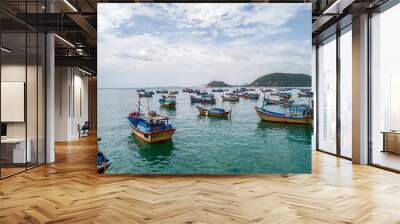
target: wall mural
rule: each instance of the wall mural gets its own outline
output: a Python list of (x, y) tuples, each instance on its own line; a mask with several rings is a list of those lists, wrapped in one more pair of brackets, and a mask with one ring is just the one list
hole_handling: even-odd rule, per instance
[(109, 174), (259, 174), (282, 173), (311, 173), (311, 137), (313, 129), (313, 93), (311, 89), (311, 4), (230, 3), (212, 4), (199, 3), (187, 4), (140, 4), (104, 3), (98, 5), (98, 124), (99, 150), (97, 160), (98, 172)]

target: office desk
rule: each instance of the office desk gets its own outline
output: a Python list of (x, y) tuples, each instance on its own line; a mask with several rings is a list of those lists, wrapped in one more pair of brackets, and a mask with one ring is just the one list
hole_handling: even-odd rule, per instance
[(398, 154), (400, 154), (400, 131), (385, 131), (387, 132), (382, 132), (383, 134), (383, 151), (381, 152), (390, 152)]
[[(4, 138), (6, 139), (1, 139), (2, 151), (1, 153), (3, 158), (9, 163), (17, 163), (15, 164), (22, 163), (31, 162), (31, 139), (19, 138)], [(25, 140), (27, 140), (26, 142), (28, 143), (25, 152), (25, 144), (26, 146)]]

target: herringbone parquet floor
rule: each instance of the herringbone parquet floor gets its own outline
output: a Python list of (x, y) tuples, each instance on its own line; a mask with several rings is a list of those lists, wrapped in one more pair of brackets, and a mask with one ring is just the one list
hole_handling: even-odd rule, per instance
[(0, 181), (0, 223), (172, 223), (333, 223), (400, 223), (400, 175), (368, 166), (351, 165), (351, 162), (318, 152), (313, 152), (313, 175), (214, 176), (98, 176), (95, 169), (96, 138), (88, 138), (80, 141), (57, 145), (57, 163), (40, 167), (7, 179)]

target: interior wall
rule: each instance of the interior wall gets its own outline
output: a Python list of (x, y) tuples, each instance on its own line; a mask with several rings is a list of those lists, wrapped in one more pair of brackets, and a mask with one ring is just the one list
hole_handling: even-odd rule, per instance
[(55, 75), (56, 73), (55, 82), (56, 87), (55, 96), (55, 121), (56, 125), (55, 140), (58, 141), (68, 141), (79, 138), (78, 124), (81, 127), (88, 119), (89, 115), (88, 107), (89, 103), (88, 92), (88, 77), (86, 76), (76, 68), (72, 67), (56, 67)]

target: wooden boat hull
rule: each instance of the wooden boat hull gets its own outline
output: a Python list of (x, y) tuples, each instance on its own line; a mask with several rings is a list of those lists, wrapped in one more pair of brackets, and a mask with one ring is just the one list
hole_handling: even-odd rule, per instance
[(259, 98), (259, 96), (244, 96), (245, 99), (256, 100), (260, 99)]
[(162, 109), (163, 108), (166, 108), (171, 109), (172, 108), (176, 108), (176, 104), (161, 104)]
[(154, 95), (146, 94), (138, 94), (139, 97), (151, 97)]
[(201, 116), (215, 117), (226, 118), (230, 116), (230, 112), (226, 112), (222, 114), (216, 114), (206, 113), (208, 114), (204, 113), (200, 113)]
[(173, 135), (174, 134), (176, 129), (171, 129), (157, 132), (147, 133), (142, 132), (134, 128), (132, 128), (132, 131), (133, 135), (140, 139), (149, 143), (158, 143), (171, 140)]
[(191, 103), (195, 103), (208, 104), (215, 104), (216, 102), (216, 100), (214, 99), (200, 99), (192, 97), (191, 98)]
[(209, 113), (209, 111), (205, 109), (203, 109), (199, 107), (198, 108), (200, 117), (201, 116), (216, 117), (225, 118), (230, 117), (231, 111), (223, 112), (225, 113)]
[(237, 101), (239, 101), (239, 97), (226, 97), (222, 96), (223, 101), (239, 102)]
[(260, 108), (256, 107), (255, 108), (257, 114), (260, 118), (261, 120), (273, 122), (284, 123), (304, 124), (312, 124), (314, 118), (307, 116), (304, 118), (291, 118), (285, 117), (275, 116), (271, 114), (261, 111)]

